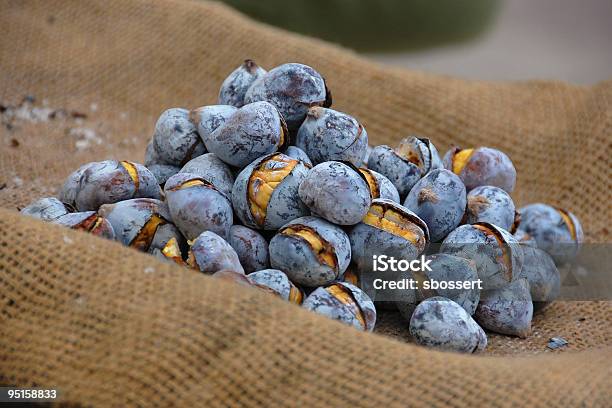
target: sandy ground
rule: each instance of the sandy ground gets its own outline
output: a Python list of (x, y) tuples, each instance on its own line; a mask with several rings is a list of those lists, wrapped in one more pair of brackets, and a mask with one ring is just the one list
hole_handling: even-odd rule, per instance
[(417, 52), (394, 54), (367, 54), (377, 61), (403, 67), (473, 79), (496, 80), (555, 79), (581, 84), (589, 84), (612, 78), (612, 0), (506, 0), (495, 22), (487, 32), (472, 42)]

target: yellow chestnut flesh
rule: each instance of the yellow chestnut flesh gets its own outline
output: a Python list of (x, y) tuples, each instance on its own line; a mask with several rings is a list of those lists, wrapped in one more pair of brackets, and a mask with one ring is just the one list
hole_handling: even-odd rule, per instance
[(452, 161), (452, 171), (456, 174), (460, 174), (463, 169), (466, 165), (470, 158), (473, 153), (474, 149), (465, 149), (459, 151), (453, 156)]
[(417, 167), (422, 168), (424, 164), (421, 156), (419, 152), (413, 149), (414, 145), (407, 143), (404, 139), (395, 150), (397, 154), (406, 160), (416, 165)]
[(296, 287), (292, 286), (290, 290), (289, 297), (289, 301), (298, 305), (302, 304), (303, 300), (303, 295), (301, 291)]
[(488, 236), (493, 236), (497, 242), (502, 252), (501, 263), (506, 266), (507, 272), (507, 276), (509, 282), (512, 278), (512, 268), (511, 255), (508, 246), (501, 235), (496, 231), (487, 227), (484, 225), (477, 224), (473, 224), (473, 227), (481, 231)]
[(162, 250), (162, 254), (167, 258), (171, 259), (177, 263), (183, 264), (182, 254), (181, 253), (180, 248), (176, 239), (177, 238), (171, 238), (166, 244)]
[(291, 172), (298, 163), (298, 161), (287, 156), (280, 154), (271, 157), (260, 164), (253, 172), (249, 178), (248, 187), (248, 196), (251, 212), (255, 221), (259, 225), (263, 225), (265, 221), (268, 205), (274, 190)]
[(129, 246), (135, 248), (139, 250), (144, 251), (148, 250), (154, 237), (158, 227), (161, 225), (166, 224), (166, 221), (157, 214), (153, 214), (149, 220), (145, 224), (141, 229), (136, 236), (132, 241)]
[(359, 172), (363, 175), (369, 187), (372, 199), (380, 198), (380, 191), (379, 187), (378, 182), (376, 179), (368, 169), (360, 168), (359, 167)]
[(138, 172), (135, 165), (133, 163), (126, 161), (121, 161), (120, 163), (128, 173), (134, 184), (135, 190), (136, 191), (138, 191), (139, 185), (139, 181)]
[(341, 285), (336, 284), (332, 284), (324, 289), (343, 304), (350, 307), (354, 312), (356, 317), (364, 329), (366, 327), (365, 318), (362, 311), (355, 300), (350, 290)]
[(307, 242), (321, 263), (335, 269), (337, 268), (337, 257), (332, 247), (313, 229), (309, 227), (301, 225), (292, 225), (280, 231), (282, 234), (299, 238)]
[(569, 230), (572, 240), (576, 241), (577, 237), (576, 236), (576, 230), (574, 222), (566, 211), (562, 209), (557, 209), (557, 210), (561, 216), (564, 222), (567, 226)]
[(403, 238), (414, 244), (420, 250), (424, 249), (426, 242), (426, 237), (424, 232), (420, 226), (411, 221), (408, 217), (391, 207), (384, 206), (379, 204), (373, 204), (364, 218), (362, 222), (366, 224), (385, 231), (389, 233)]

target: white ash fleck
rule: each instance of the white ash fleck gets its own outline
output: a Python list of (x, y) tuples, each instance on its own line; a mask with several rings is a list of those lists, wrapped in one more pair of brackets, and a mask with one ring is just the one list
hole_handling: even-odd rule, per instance
[(121, 112), (119, 116), (121, 120), (125, 120), (128, 119), (128, 113), (126, 112)]
[(92, 112), (96, 112), (98, 109), (98, 105), (97, 103), (93, 103), (90, 105), (90, 109)]
[(64, 244), (65, 243), (69, 245), (71, 245), (73, 242), (73, 240), (67, 236), (65, 234), (63, 237)]
[(90, 128), (79, 127), (77, 128), (71, 128), (68, 133), (71, 136), (76, 138), (75, 147), (79, 150), (84, 150), (89, 148), (93, 145), (99, 145), (102, 143), (102, 139), (98, 136), (94, 130)]
[(144, 273), (149, 274), (153, 273), (155, 272), (155, 268), (151, 266), (149, 266), (144, 268)]
[(17, 176), (14, 176), (12, 180), (14, 185), (17, 187), (19, 187), (23, 186), (23, 179)]
[(88, 302), (87, 301), (86, 297), (82, 296), (77, 296), (74, 301), (79, 305), (84, 305)]

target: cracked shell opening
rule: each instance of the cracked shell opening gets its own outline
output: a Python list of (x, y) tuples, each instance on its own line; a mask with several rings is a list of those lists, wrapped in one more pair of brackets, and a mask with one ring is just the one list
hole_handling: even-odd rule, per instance
[(458, 176), (467, 164), (473, 153), (475, 149), (462, 149), (464, 150), (459, 150), (453, 155), (452, 160), (452, 169), (453, 173), (457, 174)]
[(137, 169), (135, 164), (128, 161), (121, 161), (120, 163), (122, 167), (126, 170), (132, 180), (134, 184), (135, 189), (135, 193), (138, 192), (139, 186), (139, 177)]
[(427, 235), (421, 226), (413, 222), (409, 215), (405, 214), (390, 206), (379, 203), (374, 203), (370, 208), (362, 222), (366, 224), (403, 238), (414, 244), (420, 252), (424, 250), (427, 243)]
[(505, 266), (506, 273), (506, 277), (508, 282), (512, 281), (513, 272), (511, 256), (509, 245), (499, 231), (492, 227), (487, 223), (476, 223), (471, 226), (483, 232), (486, 236), (493, 236), (502, 252), (501, 256), (496, 260)]
[(290, 290), (289, 297), (289, 302), (301, 305), (303, 301), (303, 294), (301, 290), (295, 286), (292, 285)]
[(418, 168), (423, 169), (425, 166), (425, 161), (420, 150), (417, 145), (413, 143), (409, 143), (410, 139), (403, 139), (395, 150), (396, 154), (397, 154), (405, 160), (416, 165)]
[(557, 212), (560, 214), (570, 233), (571, 238), (575, 241), (577, 240), (576, 227), (573, 220), (572, 219), (566, 210), (560, 208), (556, 208)]
[(365, 317), (363, 312), (357, 302), (352, 292), (347, 288), (341, 285), (337, 284), (333, 284), (325, 288), (325, 289), (329, 294), (346, 306), (352, 311), (357, 319), (360, 323), (364, 330), (368, 328), (367, 327)]
[(369, 187), (372, 199), (375, 199), (380, 198), (380, 190), (378, 181), (368, 169), (363, 168), (359, 168), (358, 171), (362, 174), (366, 181)]
[(129, 246), (136, 249), (143, 251), (148, 251), (151, 244), (159, 226), (167, 223), (167, 221), (157, 214), (153, 214), (149, 219), (143, 226), (138, 233), (130, 243)]
[(299, 161), (283, 154), (277, 154), (264, 161), (257, 166), (250, 175), (248, 183), (247, 196), (251, 213), (256, 223), (261, 226), (265, 223), (267, 208), (273, 192), (276, 187), (288, 176)]
[(173, 237), (168, 241), (164, 247), (161, 252), (166, 258), (170, 259), (179, 264), (183, 265), (184, 263), (179, 245), (175, 237)]
[(312, 249), (321, 264), (324, 264), (332, 268), (338, 273), (338, 263), (337, 256), (334, 249), (331, 244), (318, 234), (313, 228), (299, 224), (293, 224), (279, 231), (280, 234), (297, 238), (307, 243)]

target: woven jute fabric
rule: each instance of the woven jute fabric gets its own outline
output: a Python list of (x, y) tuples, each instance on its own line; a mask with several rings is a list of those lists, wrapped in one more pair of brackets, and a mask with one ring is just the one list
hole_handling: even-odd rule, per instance
[[(368, 130), (372, 144), (393, 143), (412, 133), (432, 138), (442, 152), (451, 145), (497, 147), (508, 153), (518, 169), (518, 190), (512, 195), (519, 205), (539, 200), (570, 209), (581, 219), (589, 242), (609, 242), (612, 194), (612, 81), (584, 88), (558, 82), (484, 83), (381, 67), (337, 47), (255, 23), (219, 4), (187, 1), (2, 1), (0, 5), (0, 115), (0, 384), (57, 388), (67, 404), (106, 406), (249, 406), (254, 405), (353, 406), (464, 406), (606, 406), (612, 399), (612, 305), (608, 302), (557, 302), (534, 320), (534, 334), (525, 340), (493, 335), (484, 357), (432, 351), (409, 343), (406, 324), (394, 313), (383, 313), (377, 334), (362, 333), (262, 293), (161, 262), (115, 243), (24, 217), (14, 211), (36, 197), (54, 195), (65, 176), (85, 162), (110, 158), (142, 161), (157, 116), (167, 107), (194, 107), (215, 103), (220, 82), (247, 57), (267, 68), (292, 60), (315, 66), (326, 78), (334, 97), (334, 108), (356, 115)], [(570, 343), (563, 351), (548, 351), (545, 344), (551, 336), (564, 336)]]

